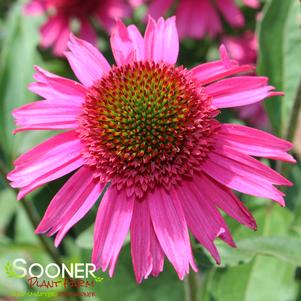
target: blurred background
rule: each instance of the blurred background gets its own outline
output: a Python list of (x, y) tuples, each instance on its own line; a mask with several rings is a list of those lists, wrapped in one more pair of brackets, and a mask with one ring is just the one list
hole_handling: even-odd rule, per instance
[[(269, 99), (263, 103), (234, 110), (224, 110), (221, 117), (224, 122), (242, 123), (269, 131), (281, 137), (295, 142), (293, 153), (298, 162), (295, 166), (264, 161), (293, 181), (295, 186), (286, 190), (287, 206), (283, 209), (267, 200), (244, 196), (240, 196), (257, 220), (258, 230), (254, 232), (226, 217), (238, 248), (232, 249), (217, 239), (216, 243), (221, 254), (222, 264), (218, 267), (199, 244), (194, 244), (194, 252), (200, 272), (182, 282), (166, 260), (164, 271), (159, 277), (146, 280), (139, 286), (135, 283), (128, 242), (122, 250), (113, 279), (98, 271), (97, 276), (104, 278), (93, 287), (76, 290), (96, 293), (93, 297), (52, 296), (38, 295), (39, 292), (63, 293), (63, 288), (29, 288), (27, 279), (20, 279), (11, 274), (9, 264), (16, 258), (24, 258), (29, 262), (38, 262), (44, 266), (55, 261), (59, 263), (90, 262), (93, 226), (97, 206), (79, 223), (71, 230), (58, 249), (54, 248), (52, 239), (35, 235), (34, 230), (52, 198), (68, 177), (44, 186), (21, 201), (16, 202), (16, 192), (9, 187), (5, 176), (12, 167), (13, 160), (19, 155), (51, 135), (46, 132), (28, 132), (12, 135), (14, 127), (11, 110), (38, 98), (26, 89), (32, 78), (34, 65), (38, 65), (52, 72), (69, 78), (73, 77), (70, 67), (62, 56), (56, 43), (62, 36), (45, 41), (47, 34), (47, 23), (67, 1), (53, 1), (59, 3), (57, 7), (46, 8), (46, 1), (0, 0), (0, 300), (75, 300), (134, 301), (138, 300), (175, 301), (186, 300), (197, 301), (301, 301), (301, 168), (299, 159), (301, 155), (301, 123), (298, 117), (301, 103), (301, 9), (299, 0), (235, 1), (236, 12), (229, 13), (230, 1), (224, 1), (224, 8), (218, 8), (213, 0), (189, 0), (190, 9), (184, 7), (184, 0), (176, 1), (122, 1), (121, 5), (105, 6), (99, 16), (88, 15), (87, 20), (92, 23), (93, 32), (90, 36), (108, 59), (113, 64), (108, 32), (112, 30), (112, 19), (121, 18), (128, 24), (135, 24), (143, 31), (145, 27), (145, 16), (149, 13), (169, 15), (176, 13), (181, 21), (185, 20), (182, 13), (186, 11), (186, 24), (182, 21), (180, 56), (178, 63), (190, 67), (219, 58), (218, 48), (221, 43), (225, 44), (231, 56), (241, 62), (256, 65), (258, 74), (267, 76), (278, 91), (284, 91), (286, 96)], [(73, 7), (80, 6), (81, 1), (69, 1), (67, 18), (73, 32), (81, 34), (79, 28), (84, 22)], [(197, 21), (206, 17), (199, 3), (209, 1), (219, 18), (208, 20), (206, 26)], [(191, 295), (191, 286), (200, 288), (196, 295)], [(160, 11), (159, 7), (164, 2), (166, 7)], [(41, 29), (44, 36), (41, 43)]]

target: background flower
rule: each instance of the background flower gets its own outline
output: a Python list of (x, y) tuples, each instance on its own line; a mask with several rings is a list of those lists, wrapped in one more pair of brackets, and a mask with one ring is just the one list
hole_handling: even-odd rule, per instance
[[(202, 38), (206, 35), (213, 37), (222, 32), (223, 28), (221, 16), (233, 27), (242, 27), (245, 23), (243, 14), (233, 0), (219, 0), (215, 1), (209, 0), (180, 0), (177, 6), (176, 11), (177, 22), (179, 30), (179, 36), (182, 38), (187, 37), (198, 38)], [(172, 0), (163, 1), (157, 0), (152, 0), (149, 9), (148, 13), (155, 18), (165, 14), (176, 2)], [(256, 1), (245, 1), (248, 4), (256, 4)]]
[(111, 31), (115, 21), (118, 18), (128, 17), (130, 14), (130, 6), (123, 0), (90, 0), (86, 1), (76, 0), (33, 0), (26, 5), (25, 12), (28, 14), (46, 13), (50, 14), (47, 21), (41, 28), (41, 46), (45, 48), (52, 46), (54, 54), (58, 55), (62, 55), (67, 45), (67, 43), (71, 29), (71, 22), (77, 20), (80, 25), (79, 33), (80, 37), (96, 45), (97, 37), (91, 21), (92, 21), (92, 17), (108, 31)]

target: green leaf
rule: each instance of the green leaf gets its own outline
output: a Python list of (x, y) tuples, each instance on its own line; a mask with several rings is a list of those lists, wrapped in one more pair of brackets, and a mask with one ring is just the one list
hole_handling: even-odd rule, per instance
[(272, 256), (284, 261), (288, 262), (294, 265), (301, 265), (301, 240), (296, 238), (284, 237), (256, 237), (248, 239), (244, 239), (237, 242), (237, 249), (232, 249), (228, 247), (224, 244), (219, 244), (218, 248), (222, 257), (222, 266), (234, 266), (239, 264), (243, 262), (248, 262), (252, 260), (255, 255), (263, 255)]
[[(290, 227), (294, 216), (287, 209), (276, 206), (267, 206), (257, 210), (254, 213), (258, 226), (258, 232), (252, 232), (242, 227), (237, 228), (234, 232), (234, 237), (238, 247), (237, 249), (231, 249), (226, 246), (220, 247), (222, 263), (230, 266), (225, 269), (217, 269), (208, 286), (210, 290), (211, 297), (217, 301), (259, 301), (274, 300), (279, 301), (294, 300), (297, 292), (297, 286), (294, 280), (295, 269), (300, 259), (300, 242), (296, 239), (287, 237), (289, 233)], [(240, 264), (248, 262), (247, 264)]]
[(76, 241), (76, 245), (84, 249), (92, 249), (93, 247), (93, 233), (94, 225), (92, 225), (85, 230), (77, 237)]
[[(76, 241), (76, 245), (84, 249), (89, 249), (90, 251), (93, 247), (94, 242), (93, 242), (94, 224), (93, 224), (85, 230), (77, 237)], [(128, 235), (125, 240), (124, 243), (124, 245), (128, 244), (130, 241), (130, 236)]]
[(19, 243), (38, 243), (38, 238), (34, 231), (35, 230), (32, 225), (24, 209), (20, 205), (17, 209), (16, 221), (15, 228), (15, 241)]
[(15, 127), (11, 113), (13, 109), (34, 100), (34, 95), (28, 91), (27, 86), (32, 81), (33, 69), (33, 65), (37, 63), (38, 56), (36, 50), (39, 39), (38, 27), (36, 18), (25, 16), (22, 12), (22, 4), (18, 3), (11, 8), (7, 20), (4, 25), (5, 30), (4, 33), (3, 45), (0, 56), (0, 115), (1, 113), (0, 124), (1, 146), (5, 153), (8, 161), (11, 161), (18, 151), (18, 145), (20, 145), (12, 134), (12, 131)]
[(269, 77), (271, 84), (275, 86), (277, 90), (285, 92), (285, 97), (275, 97), (265, 102), (266, 107), (273, 127), (277, 134), (281, 134), (287, 128), (288, 119), (296, 93), (297, 88), (301, 75), (301, 62), (300, 58), (301, 48), (300, 8), (300, 2), (293, 0), (273, 0), (268, 2), (265, 8), (263, 18), (259, 28), (259, 43), (260, 47), (259, 52), (258, 73)]
[(212, 295), (216, 301), (264, 301), (268, 300), (279, 301), (287, 301), (295, 299), (297, 291), (297, 286), (294, 280), (295, 268), (291, 265), (281, 262), (274, 258), (273, 258), (259, 256), (249, 264), (238, 266), (216, 274), (213, 282)]
[(2, 230), (7, 224), (10, 220), (13, 214), (15, 213), (17, 206), (16, 196), (14, 192), (10, 189), (6, 189), (1, 191), (0, 192), (0, 230), (2, 233)]

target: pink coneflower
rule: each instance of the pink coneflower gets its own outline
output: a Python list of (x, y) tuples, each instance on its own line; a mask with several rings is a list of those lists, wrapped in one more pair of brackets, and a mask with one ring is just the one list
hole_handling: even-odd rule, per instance
[[(223, 31), (223, 27), (220, 15), (220, 13), (230, 25), (234, 27), (242, 27), (244, 24), (244, 17), (237, 5), (235, 4), (235, 0), (180, 0), (176, 8), (177, 24), (180, 38), (188, 37), (195, 38), (202, 38), (207, 34), (212, 37), (215, 36)], [(148, 13), (155, 18), (159, 17), (166, 14), (166, 12), (176, 4), (176, 0), (151, 0)], [(256, 0), (244, 0), (245, 4), (256, 8), (260, 3)]]
[[(226, 47), (230, 54), (230, 56), (241, 64), (256, 64), (257, 56), (258, 44), (257, 39), (254, 33), (250, 31), (246, 31), (242, 36), (236, 37), (227, 36), (223, 37), (223, 43)], [(255, 103), (249, 105), (236, 108), (239, 113), (239, 117), (251, 125), (262, 129), (266, 129), (270, 127), (269, 121), (266, 112), (262, 103)]]
[(15, 132), (30, 130), (66, 130), (29, 151), (15, 160), (15, 168), (8, 176), (13, 188), (20, 188), (19, 199), (43, 184), (75, 171), (51, 202), (35, 233), (57, 234), (55, 240), (56, 247), (71, 227), (84, 217), (96, 202), (105, 186), (110, 184), (99, 206), (94, 231), (93, 263), (104, 271), (108, 269), (111, 277), (120, 251), (128, 231), (131, 235), (131, 251), (135, 274), (138, 282), (150, 275), (157, 275), (162, 271), (165, 254), (182, 280), (189, 271), (189, 266), (196, 270), (189, 238), (189, 230), (219, 263), (220, 258), (213, 241), (219, 237), (231, 246), (235, 246), (230, 232), (218, 208), (248, 227), (255, 229), (256, 225), (252, 215), (237, 198), (231, 189), (255, 196), (272, 199), (284, 206), (284, 194), (273, 185), (292, 185), (285, 178), (251, 156), (255, 156), (291, 162), (295, 160), (286, 152), (292, 147), (290, 143), (258, 130), (235, 124), (222, 124), (215, 119), (220, 109), (258, 102), (267, 97), (280, 94), (267, 84), (268, 78), (252, 76), (232, 76), (242, 72), (253, 71), (253, 67), (246, 65), (241, 66), (228, 58), (225, 49), (221, 46), (221, 60), (199, 65), (191, 70), (175, 65), (178, 57), (179, 43), (174, 17), (165, 20), (161, 18), (156, 22), (150, 18), (143, 38), (135, 26), (118, 22), (117, 30), (111, 38), (111, 45), (117, 66), (110, 66), (101, 53), (89, 43), (71, 36), (68, 46), (67, 58), (80, 83), (55, 75), (36, 67), (35, 82), (29, 89), (46, 99), (29, 104), (17, 109), (13, 112), (18, 128)]
[(116, 19), (125, 17), (129, 15), (129, 7), (124, 0), (89, 0), (85, 1), (79, 0), (32, 0), (25, 6), (25, 12), (29, 14), (38, 14), (49, 13), (50, 15), (47, 21), (41, 28), (41, 46), (45, 48), (53, 46), (53, 52), (57, 55), (61, 56), (66, 49), (71, 29), (71, 22), (77, 20), (80, 24), (80, 29), (79, 31), (80, 37), (88, 41), (93, 44), (96, 44), (97, 36), (90, 19), (93, 18), (99, 22), (107, 31), (111, 31)]

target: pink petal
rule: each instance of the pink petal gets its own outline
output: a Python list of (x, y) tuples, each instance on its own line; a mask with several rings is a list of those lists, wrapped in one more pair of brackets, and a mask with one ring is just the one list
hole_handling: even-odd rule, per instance
[(142, 36), (136, 26), (132, 25), (127, 27), (120, 21), (118, 21), (115, 30), (110, 39), (112, 51), (117, 65), (121, 65), (130, 63), (134, 61), (140, 61), (144, 59), (144, 41)]
[[(219, 234), (218, 232), (218, 237), (225, 241), (228, 245), (232, 247), (236, 247), (236, 246), (228, 227), (220, 213), (213, 205), (215, 203), (213, 203), (208, 206), (208, 199), (210, 199), (210, 196), (206, 195), (206, 191), (200, 191), (204, 193), (199, 194), (199, 196), (198, 200), (200, 203), (201, 207), (206, 208), (208, 208), (206, 212), (208, 217), (208, 221), (214, 222), (219, 225), (221, 229)], [(194, 185), (192, 185), (196, 191), (199, 191), (199, 187), (197, 182), (193, 180), (192, 184)]]
[(147, 200), (149, 205), (150, 213), (155, 232), (155, 233), (164, 252), (176, 270), (180, 279), (184, 278), (185, 274), (189, 273), (189, 263), (195, 271), (196, 269), (191, 250), (187, 226), (180, 200), (175, 193), (172, 194), (167, 192), (162, 188), (158, 188), (147, 196)]
[(68, 129), (72, 129), (77, 127), (77, 117), (81, 111), (79, 105), (74, 102), (52, 101), (45, 100), (43, 101), (37, 101), (23, 106), (14, 110), (13, 111), (13, 115), (16, 121), (16, 125), (20, 127), (13, 132), (15, 133), (28, 130), (53, 130)]
[(70, 37), (70, 41), (68, 44), (69, 52), (66, 52), (66, 56), (72, 69), (79, 80), (87, 87), (92, 86), (94, 82), (101, 79), (103, 75), (110, 71), (110, 65), (104, 57), (94, 46), (89, 43), (77, 38), (71, 34)]
[(156, 277), (163, 271), (164, 263), (164, 254), (153, 228), (153, 226), (151, 223), (150, 232), (150, 248), (152, 259), (152, 269), (151, 274)]
[(181, 186), (178, 187), (177, 192), (179, 195), (185, 215), (186, 220), (189, 228), (192, 233), (196, 238), (210, 253), (216, 261), (218, 263), (220, 263), (220, 257), (218, 251), (213, 242), (224, 230), (219, 223), (215, 223), (214, 220), (209, 220), (208, 214), (210, 203), (205, 203), (204, 207), (199, 203), (200, 193), (187, 181), (183, 181)]
[[(253, 178), (258, 177), (262, 181), (266, 181), (276, 185), (287, 185), (291, 187), (292, 183), (271, 168), (267, 166), (259, 161), (251, 157), (240, 152), (225, 146), (216, 146), (215, 152), (229, 159), (239, 162), (239, 164), (244, 165), (243, 169), (253, 174)], [(234, 164), (233, 162), (230, 163)]]
[(58, 246), (63, 238), (69, 230), (71, 228), (81, 219), (82, 219), (95, 203), (99, 197), (105, 185), (106, 184), (100, 183), (98, 179), (94, 179), (92, 171), (87, 167), (82, 167), (68, 180), (52, 200), (41, 222), (34, 233), (44, 233), (49, 232), (49, 236), (58, 232), (55, 241), (55, 245)]
[(248, 194), (255, 196), (260, 197), (266, 198), (274, 200), (282, 205), (286, 204), (285, 203), (283, 197), (284, 194), (278, 190), (273, 186), (273, 182), (267, 180), (264, 176), (254, 175), (252, 168), (249, 168), (244, 164), (231, 159), (227, 158), (222, 155), (212, 152), (202, 166), (204, 172), (217, 181), (229, 188)]
[(83, 165), (84, 161), (81, 156), (81, 152), (83, 147), (77, 137), (77, 134), (73, 131), (63, 133), (49, 139), (21, 156), (14, 162), (15, 168), (13, 171), (8, 174), (7, 178), (12, 182), (11, 185), (14, 188), (22, 188), (17, 198), (20, 199), (33, 190), (42, 185), (65, 175), (73, 171)]
[(242, 27), (244, 24), (244, 17), (242, 13), (241, 13), (239, 9), (236, 5), (234, 0), (217, 0), (216, 3), (218, 7), (224, 16), (225, 18), (232, 26), (237, 27)]
[(176, 63), (179, 51), (179, 40), (176, 26), (175, 21), (175, 17), (172, 17), (165, 20), (161, 17), (156, 23), (150, 16), (149, 19), (146, 30), (145, 35), (145, 58), (158, 62), (163, 61), (172, 64)]
[(112, 277), (117, 259), (122, 246), (129, 229), (132, 217), (133, 208), (134, 202), (133, 198), (128, 199), (123, 191), (119, 191), (114, 187), (110, 187), (104, 196), (99, 207), (94, 230), (94, 245), (92, 257), (92, 261), (96, 266), (104, 271), (109, 267), (109, 275)]
[(217, 108), (224, 108), (235, 107), (249, 104), (258, 102), (268, 97), (276, 95), (282, 95), (282, 93), (272, 92), (275, 87), (267, 85), (268, 80), (266, 77), (250, 76), (237, 76), (239, 77), (230, 78), (218, 81), (218, 82), (211, 84), (205, 88), (206, 93), (213, 97), (212, 105)]
[(249, 65), (245, 65), (239, 66), (237, 61), (233, 60), (230, 60), (225, 47), (222, 45), (220, 48), (220, 52), (221, 60), (198, 65), (198, 66), (194, 67), (191, 71), (192, 76), (196, 78), (201, 85), (205, 85), (232, 75), (238, 74), (244, 72), (250, 72), (255, 70), (254, 66)]
[(134, 269), (137, 282), (141, 283), (143, 279), (147, 279), (150, 274), (152, 270), (152, 257), (150, 249), (151, 242), (150, 233), (152, 227), (149, 212), (148, 205), (146, 201), (135, 201), (131, 225), (130, 229), (131, 233), (131, 252)]
[(205, 192), (205, 194), (208, 198), (208, 200), (211, 204), (211, 202), (221, 209), (230, 216), (235, 219), (240, 223), (245, 225), (250, 228), (256, 230), (256, 222), (252, 215), (248, 210), (232, 191), (226, 187), (216, 182), (212, 179), (204, 175), (197, 178), (197, 187), (199, 187), (200, 192)]
[(72, 103), (74, 102), (80, 104), (84, 102), (85, 96), (87, 92), (86, 88), (79, 83), (69, 79), (58, 76), (47, 71), (35, 65), (35, 71), (34, 78), (37, 82), (30, 84), (29, 88), (32, 92), (37, 94), (43, 97), (48, 100), (52, 100), (57, 102), (60, 100), (66, 101)]
[(284, 140), (265, 132), (252, 128), (240, 125), (232, 124), (222, 124), (218, 132), (216, 142), (222, 145), (226, 145), (242, 153), (249, 155), (268, 158), (278, 160), (285, 161), (293, 163), (296, 162), (294, 158), (286, 152), (292, 148), (292, 143)]

